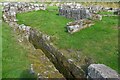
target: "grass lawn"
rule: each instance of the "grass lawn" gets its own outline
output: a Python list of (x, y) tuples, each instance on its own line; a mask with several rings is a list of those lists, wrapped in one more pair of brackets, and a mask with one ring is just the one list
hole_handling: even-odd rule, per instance
[[(102, 21), (95, 21), (95, 25), (94, 25), (90, 27), (73, 34), (68, 34), (70, 33), (66, 32), (66, 23), (74, 20), (67, 19), (64, 17), (56, 15), (59, 13), (57, 11), (34, 11), (32, 12), (25, 13), (19, 14), (17, 15), (18, 23), (20, 24), (24, 23), (23, 24), (31, 26), (45, 33), (54, 37), (55, 37), (53, 43), (61, 49), (71, 49), (80, 50), (82, 54), (83, 55), (88, 56), (94, 59), (97, 63), (101, 63), (105, 64), (118, 71), (118, 32), (117, 28), (118, 22), (118, 18), (116, 17), (103, 17)], [(51, 10), (51, 8), (49, 9)]]
[(30, 63), (28, 59), (28, 53), (22, 46), (18, 44), (18, 41), (17, 41), (15, 36), (10, 28), (7, 24), (3, 22), (2, 25), (2, 77), (5, 78), (31, 78), (35, 77), (29, 74), (28, 75), (28, 71)]
[(2, 28), (0, 24), (0, 79), (2, 76)]
[(2, 76), (2, 30), (1, 21), (0, 24), (0, 79)]
[(1, 22), (2, 14), (2, 6), (0, 4), (0, 80), (2, 77), (2, 20)]

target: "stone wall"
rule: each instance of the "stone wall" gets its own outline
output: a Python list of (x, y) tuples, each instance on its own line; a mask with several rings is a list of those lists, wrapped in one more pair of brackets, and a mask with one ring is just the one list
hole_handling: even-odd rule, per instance
[(75, 19), (76, 20), (90, 18), (91, 17), (91, 13), (89, 13), (87, 9), (83, 8), (72, 8), (74, 9), (67, 7), (60, 7), (59, 10), (59, 15), (64, 16), (67, 18)]
[(65, 4), (61, 4), (59, 8), (59, 15), (64, 16), (67, 18), (71, 18), (76, 20), (83, 19), (92, 18), (94, 13), (95, 14), (96, 14), (97, 17), (97, 14), (96, 13), (102, 10), (103, 10), (103, 7), (101, 6), (93, 6), (95, 5), (88, 6), (86, 7), (80, 4), (76, 3), (65, 3), (67, 4), (63, 3)]

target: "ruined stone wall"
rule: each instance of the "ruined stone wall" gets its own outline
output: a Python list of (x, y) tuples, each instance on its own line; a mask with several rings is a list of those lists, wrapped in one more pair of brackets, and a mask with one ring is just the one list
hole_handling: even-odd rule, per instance
[(100, 6), (92, 6), (84, 7), (83, 5), (76, 3), (68, 3), (64, 4), (61, 4), (59, 8), (59, 15), (64, 16), (67, 18), (71, 18), (76, 20), (83, 19), (91, 18), (94, 12), (95, 13), (96, 13), (102, 9), (102, 7)]
[(76, 20), (90, 18), (91, 17), (91, 13), (87, 13), (86, 9), (84, 8), (79, 9), (65, 8), (59, 8), (59, 15), (64, 16), (67, 18), (70, 18)]
[(59, 15), (64, 16), (67, 18), (70, 18), (76, 20), (84, 19), (88, 19), (88, 18), (92, 19), (93, 15), (97, 15), (96, 16), (98, 15), (95, 13), (97, 13), (102, 10), (103, 10), (103, 7), (101, 6), (96, 6), (91, 4), (91, 6), (86, 6), (86, 7), (78, 3), (67, 3), (65, 4), (66, 3), (62, 4), (59, 6)]

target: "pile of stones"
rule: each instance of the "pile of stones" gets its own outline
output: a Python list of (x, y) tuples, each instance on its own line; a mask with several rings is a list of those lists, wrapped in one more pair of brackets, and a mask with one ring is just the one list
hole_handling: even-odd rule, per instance
[(88, 8), (91, 13), (96, 13), (103, 10), (105, 8), (103, 6), (95, 5), (91, 5), (87, 7), (87, 10)]
[(78, 31), (87, 27), (89, 27), (94, 24), (93, 23), (91, 20), (85, 19), (80, 19), (82, 20), (78, 20), (74, 22), (71, 22), (67, 23), (67, 28), (68, 32), (72, 34), (73, 33)]
[(103, 8), (103, 11), (112, 12), (114, 14), (110, 14), (111, 16), (115, 15), (113, 16), (118, 15), (120, 15), (120, 8), (114, 8), (110, 7), (107, 7)]

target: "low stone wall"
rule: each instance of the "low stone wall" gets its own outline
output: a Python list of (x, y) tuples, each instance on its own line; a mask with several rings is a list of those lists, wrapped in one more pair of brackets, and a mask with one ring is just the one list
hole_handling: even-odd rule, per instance
[(91, 26), (91, 25), (95, 25), (94, 24), (91, 20), (85, 19), (81, 19), (83, 20), (76, 20), (75, 22), (71, 22), (67, 23), (67, 28), (68, 32), (72, 34), (76, 32)]

